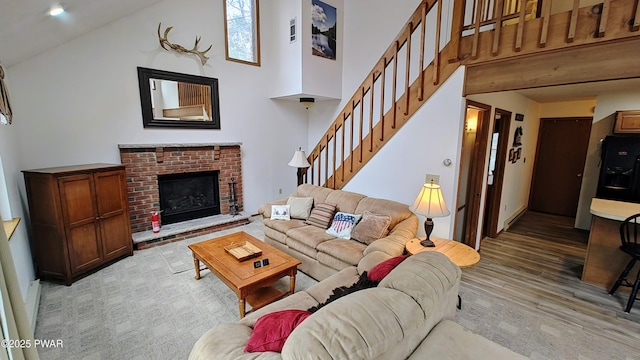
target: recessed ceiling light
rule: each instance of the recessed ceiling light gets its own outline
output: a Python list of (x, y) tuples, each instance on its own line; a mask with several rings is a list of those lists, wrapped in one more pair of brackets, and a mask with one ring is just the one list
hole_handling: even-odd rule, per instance
[(55, 5), (50, 8), (49, 12), (48, 12), (50, 16), (57, 16), (65, 12), (64, 8), (60, 5)]

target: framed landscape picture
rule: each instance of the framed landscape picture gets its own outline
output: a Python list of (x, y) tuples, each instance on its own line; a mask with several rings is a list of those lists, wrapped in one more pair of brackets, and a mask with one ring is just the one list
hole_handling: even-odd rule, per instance
[(337, 48), (336, 44), (337, 34), (337, 12), (336, 8), (321, 1), (317, 0), (312, 0), (312, 54), (318, 56), (333, 60), (336, 60), (336, 52)]

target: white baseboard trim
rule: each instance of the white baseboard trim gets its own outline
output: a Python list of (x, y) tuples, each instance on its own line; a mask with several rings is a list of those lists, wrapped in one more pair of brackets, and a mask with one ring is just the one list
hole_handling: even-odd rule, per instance
[(35, 334), (36, 321), (38, 312), (39, 305), (41, 294), (41, 286), (38, 278), (30, 283), (28, 289), (26, 302), (25, 304), (28, 318), (30, 322), (32, 333)]
[(505, 220), (503, 230), (506, 231), (508, 230), (511, 224), (512, 224), (520, 218), (528, 208), (529, 207), (525, 206), (514, 213), (512, 216)]

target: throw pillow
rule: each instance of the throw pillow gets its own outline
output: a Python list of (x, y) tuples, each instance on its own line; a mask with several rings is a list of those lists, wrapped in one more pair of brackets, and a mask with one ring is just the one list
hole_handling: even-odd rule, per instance
[(263, 352), (268, 351), (281, 352), (286, 340), (293, 330), (304, 320), (312, 314), (310, 312), (303, 310), (292, 309), (279, 311), (266, 314), (259, 318), (255, 323), (253, 327), (253, 331), (247, 344), (244, 350), (246, 352)]
[(362, 219), (354, 228), (351, 235), (353, 239), (368, 245), (384, 236), (388, 233), (388, 228), (391, 222), (391, 216), (374, 214), (367, 210), (364, 210)]
[(332, 204), (324, 203), (317, 203), (313, 208), (305, 224), (312, 225), (320, 228), (326, 230), (329, 226), (333, 218), (336, 211), (336, 205)]
[(375, 266), (368, 272), (368, 276), (369, 280), (379, 282), (387, 275), (398, 265), (409, 256), (397, 256), (384, 261)]
[(343, 212), (337, 212), (333, 219), (330, 227), (325, 232), (336, 237), (347, 239), (351, 239), (351, 232), (354, 227), (360, 219), (361, 219), (362, 215), (351, 214)]
[(309, 197), (289, 197), (287, 203), (290, 207), (290, 217), (292, 218), (305, 220), (309, 217), (313, 203), (313, 198)]
[(270, 220), (290, 220), (290, 205), (272, 205), (271, 214)]

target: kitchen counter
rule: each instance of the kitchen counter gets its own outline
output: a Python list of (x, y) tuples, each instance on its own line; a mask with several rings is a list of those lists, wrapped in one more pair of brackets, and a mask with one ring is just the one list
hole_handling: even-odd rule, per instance
[(591, 214), (607, 219), (620, 221), (624, 221), (628, 217), (635, 214), (640, 213), (640, 204), (636, 203), (593, 198), (591, 204), (590, 210)]
[[(622, 271), (631, 258), (619, 249), (621, 245), (619, 228), (623, 221), (629, 216), (640, 213), (640, 204), (634, 203), (593, 198), (591, 204), (590, 211), (593, 215), (586, 257), (582, 275), (582, 281), (604, 287), (608, 291), (615, 282)], [(632, 270), (631, 274), (636, 274), (640, 268), (640, 262)], [(621, 291), (628, 290), (622, 286)]]

